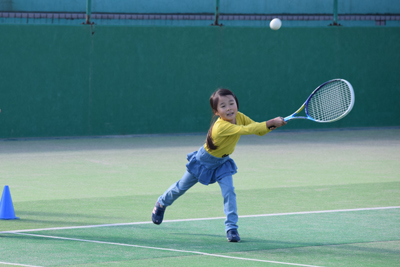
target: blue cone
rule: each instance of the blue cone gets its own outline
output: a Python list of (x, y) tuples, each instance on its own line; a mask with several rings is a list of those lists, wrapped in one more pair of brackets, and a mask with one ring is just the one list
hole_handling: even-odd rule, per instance
[(19, 218), (15, 216), (15, 214), (11, 196), (10, 192), (9, 187), (7, 184), (4, 188), (0, 204), (0, 219), (4, 220), (8, 220), (19, 219)]

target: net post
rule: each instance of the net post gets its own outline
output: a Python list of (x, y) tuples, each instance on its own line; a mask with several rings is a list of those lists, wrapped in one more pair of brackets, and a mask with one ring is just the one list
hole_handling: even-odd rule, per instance
[(214, 19), (214, 23), (210, 25), (215, 26), (222, 26), (222, 24), (219, 24), (219, 14), (220, 0), (216, 0), (215, 9)]
[(333, 20), (334, 25), (337, 25), (337, 21), (338, 9), (338, 0), (334, 0), (333, 14), (333, 18), (334, 22)]
[(86, 24), (91, 24), (90, 20), (91, 14), (91, 0), (86, 0)]
[(338, 0), (333, 0), (333, 23), (328, 26), (341, 26), (338, 22)]

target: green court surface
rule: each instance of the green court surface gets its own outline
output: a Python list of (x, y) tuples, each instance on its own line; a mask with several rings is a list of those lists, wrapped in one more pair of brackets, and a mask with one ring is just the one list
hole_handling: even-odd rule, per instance
[(151, 212), (158, 196), (181, 177), (185, 170), (186, 154), (198, 149), (204, 143), (205, 135), (145, 136), (122, 137), (0, 141), (0, 186), (9, 185), (16, 214), (20, 220), (0, 220), (0, 266), (350, 266), (400, 266), (400, 129), (372, 129), (286, 132), (276, 131), (263, 137), (243, 136), (232, 156), (239, 168), (234, 180), (238, 202), (240, 243), (230, 243), (226, 241), (222, 200), (218, 184), (206, 186), (197, 184), (167, 209), (164, 222), (158, 226), (151, 223)]

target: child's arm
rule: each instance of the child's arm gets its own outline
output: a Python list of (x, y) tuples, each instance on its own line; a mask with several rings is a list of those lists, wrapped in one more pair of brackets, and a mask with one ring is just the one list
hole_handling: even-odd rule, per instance
[(268, 129), (272, 130), (276, 130), (275, 129), (287, 124), (287, 122), (282, 119), (284, 118), (280, 117), (276, 117), (276, 118), (266, 121), (266, 125)]
[(251, 123), (247, 124), (248, 125), (242, 124), (237, 125), (232, 123), (221, 120), (219, 120), (214, 124), (213, 128), (213, 132), (218, 136), (222, 136), (243, 135), (247, 135), (254, 134), (262, 136), (271, 131), (286, 124), (282, 117), (278, 117), (268, 121), (259, 123), (255, 122), (250, 119), (247, 120)]

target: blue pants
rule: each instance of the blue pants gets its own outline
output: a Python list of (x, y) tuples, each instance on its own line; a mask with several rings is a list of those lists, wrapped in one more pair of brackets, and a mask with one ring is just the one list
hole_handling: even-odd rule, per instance
[[(227, 217), (225, 221), (225, 230), (236, 229), (238, 228), (237, 224), (238, 220), (236, 199), (236, 195), (234, 191), (233, 180), (231, 175), (218, 180), (219, 185), (221, 189), (222, 194), (224, 203), (224, 212)], [(187, 171), (186, 171), (182, 178), (177, 182), (172, 185), (163, 195), (159, 197), (158, 202), (163, 206), (169, 206), (177, 199), (182, 195), (190, 188), (198, 182), (198, 179), (196, 178)]]

